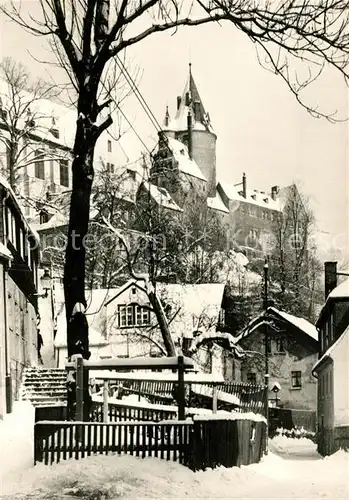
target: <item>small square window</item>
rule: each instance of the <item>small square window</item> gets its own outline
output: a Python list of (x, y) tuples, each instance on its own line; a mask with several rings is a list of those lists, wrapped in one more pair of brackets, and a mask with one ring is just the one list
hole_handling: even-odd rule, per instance
[(292, 388), (301, 388), (302, 386), (302, 375), (301, 371), (292, 371), (291, 374), (291, 382)]

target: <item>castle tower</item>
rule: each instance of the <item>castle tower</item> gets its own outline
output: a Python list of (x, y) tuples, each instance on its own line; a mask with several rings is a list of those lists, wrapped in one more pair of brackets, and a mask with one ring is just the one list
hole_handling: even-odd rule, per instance
[(191, 64), (189, 64), (189, 76), (182, 95), (177, 97), (177, 108), (175, 117), (171, 120), (167, 112), (166, 114), (163, 131), (170, 137), (177, 139), (187, 145), (188, 149), (189, 155), (197, 164), (206, 178), (207, 182), (208, 196), (215, 196), (216, 186), (216, 141), (217, 137), (213, 130), (210, 120), (209, 114), (206, 112), (191, 71)]

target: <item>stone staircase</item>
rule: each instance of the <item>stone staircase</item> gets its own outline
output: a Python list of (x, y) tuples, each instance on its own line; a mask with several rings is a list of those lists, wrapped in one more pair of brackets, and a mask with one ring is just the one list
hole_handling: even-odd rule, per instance
[(50, 406), (65, 406), (67, 402), (67, 391), (66, 386), (67, 374), (66, 369), (38, 367), (29, 367), (24, 369), (21, 392), (21, 400), (29, 400), (35, 407)]

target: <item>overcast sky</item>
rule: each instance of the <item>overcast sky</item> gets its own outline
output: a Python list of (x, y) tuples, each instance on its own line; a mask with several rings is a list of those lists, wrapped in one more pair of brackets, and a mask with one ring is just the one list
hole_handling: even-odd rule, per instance
[[(347, 122), (333, 125), (323, 119), (314, 119), (295, 100), (281, 78), (263, 69), (258, 63), (254, 47), (248, 38), (229, 24), (217, 25), (193, 28), (183, 28), (174, 35), (166, 34), (156, 34), (128, 53), (128, 66), (131, 70), (137, 66), (142, 70), (139, 88), (156, 117), (162, 123), (166, 105), (174, 115), (177, 95), (181, 94), (188, 75), (188, 64), (191, 59), (193, 75), (217, 136), (217, 164), (218, 178), (233, 183), (241, 182), (242, 173), (246, 171), (248, 186), (252, 189), (269, 191), (272, 185), (284, 185), (296, 180), (310, 200), (317, 219), (319, 233), (323, 240), (323, 247), (332, 246), (346, 252), (348, 247), (348, 148), (349, 128)], [(1, 57), (10, 56), (30, 66), (34, 75), (47, 71), (54, 72), (52, 67), (43, 68), (32, 56), (44, 60), (48, 58), (47, 47), (43, 38), (36, 38), (2, 19), (0, 27), (0, 43)], [(348, 90), (340, 78), (333, 72), (328, 71), (308, 91), (307, 102), (319, 107), (323, 112), (338, 110), (340, 118), (348, 115)], [(135, 99), (129, 98), (123, 109), (145, 143), (151, 147), (156, 137), (156, 131)], [(132, 131), (121, 140), (129, 160), (136, 159), (144, 148)], [(125, 163), (126, 157), (120, 148), (118, 162)], [(26, 2), (35, 13), (35, 2)]]

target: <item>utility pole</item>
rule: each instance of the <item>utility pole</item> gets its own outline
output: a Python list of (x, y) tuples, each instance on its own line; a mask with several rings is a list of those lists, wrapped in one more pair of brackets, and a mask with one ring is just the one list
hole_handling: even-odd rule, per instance
[(265, 396), (266, 430), (266, 455), (268, 452), (268, 440), (269, 424), (268, 426), (269, 418), (269, 398), (268, 400), (269, 392), (269, 378), (268, 347), (268, 327), (266, 319), (267, 319), (268, 299), (268, 274), (269, 270), (268, 259), (266, 256), (264, 267), (264, 295), (263, 300), (265, 320), (264, 325), (264, 331), (265, 353)]

